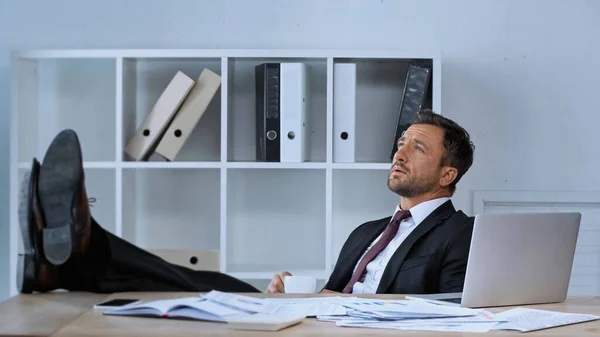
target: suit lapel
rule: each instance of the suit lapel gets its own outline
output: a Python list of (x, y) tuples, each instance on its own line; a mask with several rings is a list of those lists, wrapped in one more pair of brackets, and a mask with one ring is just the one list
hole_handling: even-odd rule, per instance
[(378, 287), (377, 293), (384, 293), (392, 283), (412, 246), (424, 235), (451, 216), (456, 212), (450, 199), (435, 210), (416, 227), (406, 238), (392, 256), (385, 269)]
[(368, 247), (385, 229), (392, 217), (387, 218), (383, 219), (378, 223), (373, 224), (370, 232), (358, 238), (351, 249), (346, 259), (344, 269), (340, 274), (342, 278), (341, 283), (341, 288), (345, 287), (351, 278), (354, 270), (365, 251)]

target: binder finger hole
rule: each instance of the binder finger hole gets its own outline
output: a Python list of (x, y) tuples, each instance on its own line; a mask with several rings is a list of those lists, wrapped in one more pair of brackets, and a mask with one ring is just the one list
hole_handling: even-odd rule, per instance
[(146, 137), (150, 135), (150, 130), (148, 129), (144, 129), (143, 133), (144, 137), (145, 135)]
[(179, 138), (182, 134), (182, 131), (180, 129), (176, 129), (174, 132), (175, 137)]
[(196, 265), (198, 262), (198, 258), (194, 256), (192, 256), (189, 261), (191, 261), (189, 262), (193, 265)]
[(277, 133), (275, 131), (271, 130), (269, 131), (268, 131), (266, 135), (268, 140), (273, 140), (277, 137)]
[(348, 137), (348, 133), (346, 132), (342, 132), (340, 136), (343, 140), (346, 140)]
[(295, 138), (295, 133), (292, 131), (290, 131), (290, 133), (289, 131), (287, 135), (288, 139), (290, 139), (291, 140)]

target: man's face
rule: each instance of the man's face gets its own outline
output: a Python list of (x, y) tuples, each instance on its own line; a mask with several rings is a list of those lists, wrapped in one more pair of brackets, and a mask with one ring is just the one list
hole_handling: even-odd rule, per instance
[(441, 127), (430, 125), (418, 124), (409, 127), (398, 141), (398, 150), (394, 157), (388, 180), (388, 186), (390, 190), (403, 197), (409, 198), (421, 195), (425, 193), (433, 191), (439, 188), (442, 171), (440, 164), (444, 151), (443, 143), (444, 131)]

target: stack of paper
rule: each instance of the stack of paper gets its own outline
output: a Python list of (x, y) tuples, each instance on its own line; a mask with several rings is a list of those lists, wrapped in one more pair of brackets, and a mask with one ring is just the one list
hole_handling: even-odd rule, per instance
[(266, 302), (277, 308), (277, 313), (294, 314), (301, 314), (310, 317), (314, 317), (328, 315), (346, 315), (347, 311), (344, 304), (358, 298), (338, 297), (321, 297), (317, 298), (288, 298), (266, 299)]
[(470, 309), (436, 305), (422, 300), (386, 300), (364, 299), (354, 299), (344, 304), (348, 314), (334, 316), (330, 315), (316, 316), (321, 321), (335, 322), (338, 327), (354, 327), (411, 330), (449, 331), (474, 332), (487, 332), (500, 322), (492, 313), (481, 309)]
[(343, 300), (336, 302), (343, 305), (346, 310), (346, 315), (318, 315), (317, 319), (321, 321), (332, 322), (341, 327), (352, 327), (407, 330), (449, 331), (466, 332), (486, 332), (492, 330), (508, 330), (526, 332), (600, 319), (600, 316), (584, 314), (565, 313), (525, 308), (515, 308), (496, 314), (490, 312), (484, 309), (472, 309), (434, 304), (424, 300), (415, 299), (388, 301), (382, 300), (349, 298), (344, 302)]
[(337, 326), (344, 327), (381, 328), (390, 329), (425, 330), (475, 332), (487, 332), (502, 320), (495, 318), (489, 311), (436, 305), (422, 300), (388, 300), (362, 299), (355, 297), (337, 297), (265, 299), (270, 311), (279, 314), (301, 314), (309, 317), (314, 316), (321, 321), (334, 322)]

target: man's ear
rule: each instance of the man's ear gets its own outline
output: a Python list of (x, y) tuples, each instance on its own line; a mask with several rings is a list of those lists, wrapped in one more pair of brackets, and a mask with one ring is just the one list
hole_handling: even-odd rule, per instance
[(442, 169), (442, 173), (440, 177), (440, 184), (442, 187), (446, 187), (450, 185), (457, 177), (458, 173), (458, 171), (456, 168), (448, 166), (444, 166)]

